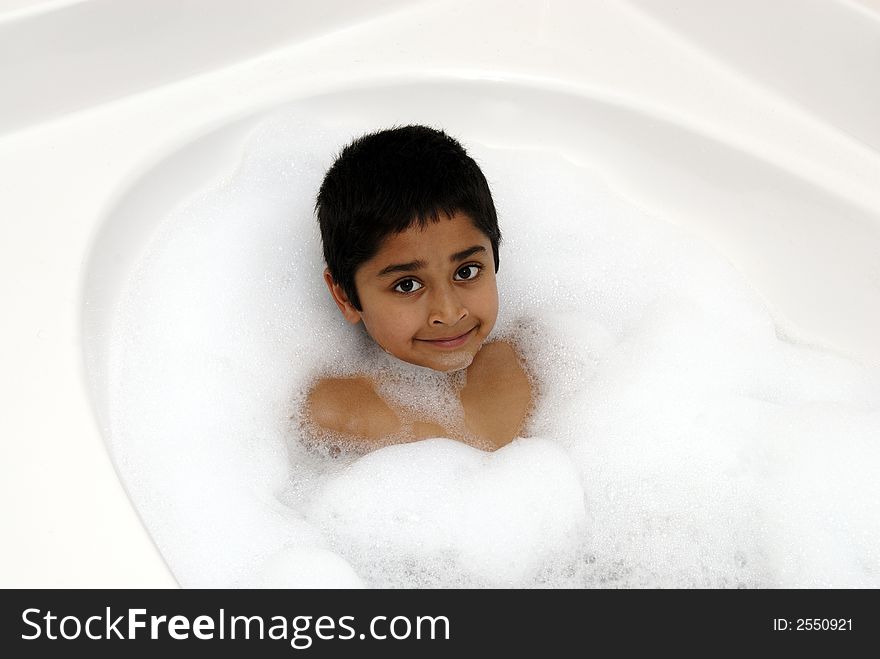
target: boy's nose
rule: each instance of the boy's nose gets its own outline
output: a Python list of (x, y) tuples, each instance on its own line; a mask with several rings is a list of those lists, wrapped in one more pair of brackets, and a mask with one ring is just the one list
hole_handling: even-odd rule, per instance
[(432, 309), (429, 318), (429, 323), (433, 325), (446, 325), (453, 326), (468, 315), (468, 311), (463, 304), (454, 290), (445, 289), (436, 292), (433, 301)]

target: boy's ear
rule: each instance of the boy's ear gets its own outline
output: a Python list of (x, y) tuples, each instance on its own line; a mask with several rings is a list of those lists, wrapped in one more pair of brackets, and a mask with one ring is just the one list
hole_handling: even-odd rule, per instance
[(347, 321), (355, 324), (361, 320), (361, 313), (352, 305), (343, 289), (334, 280), (328, 268), (325, 268), (323, 275), (326, 284), (336, 304)]

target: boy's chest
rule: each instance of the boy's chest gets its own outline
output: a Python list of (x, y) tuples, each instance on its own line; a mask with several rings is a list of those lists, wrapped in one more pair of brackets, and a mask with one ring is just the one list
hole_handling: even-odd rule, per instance
[[(373, 381), (366, 377), (326, 379), (319, 382), (311, 391), (307, 405), (309, 421), (323, 432), (344, 437), (371, 449), (390, 444), (437, 437), (448, 437), (488, 450), (498, 448), (523, 435), (527, 418), (533, 405), (534, 392), (513, 348), (506, 343), (497, 342), (483, 346), (467, 371), (464, 385), (456, 391), (455, 413), (438, 415), (430, 412), (443, 410), (443, 404), (420, 413), (410, 407), (393, 403), (393, 397), (380, 396)], [(431, 400), (430, 393), (424, 392), (422, 401)]]

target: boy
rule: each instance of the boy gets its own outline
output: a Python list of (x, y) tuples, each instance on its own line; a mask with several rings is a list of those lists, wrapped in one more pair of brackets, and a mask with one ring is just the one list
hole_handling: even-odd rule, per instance
[(533, 400), (530, 383), (511, 344), (500, 341), (483, 344), (494, 326), (499, 308), (495, 276), (498, 268), (500, 234), (494, 205), (485, 176), (458, 142), (441, 131), (415, 124), (362, 136), (344, 149), (327, 173), (318, 194), (316, 208), (327, 267), (323, 275), (333, 299), (347, 321), (360, 324), (381, 349), (398, 360), (426, 369), (420, 379), (446, 378), (456, 398), (452, 416), (439, 417), (383, 394), (383, 384), (371, 377), (323, 378), (313, 385), (306, 402), (306, 422), (336, 448), (340, 442), (362, 451), (389, 444), (442, 436), (494, 451), (520, 435)]

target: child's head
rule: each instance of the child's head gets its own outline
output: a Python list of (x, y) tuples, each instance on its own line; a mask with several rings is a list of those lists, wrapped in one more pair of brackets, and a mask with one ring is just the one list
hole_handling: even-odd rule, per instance
[[(362, 136), (344, 149), (326, 175), (318, 195), (316, 208), (327, 266), (325, 278), (336, 303), (349, 321), (363, 321), (368, 332), (385, 350), (404, 361), (444, 371), (467, 367), (495, 323), (498, 302), (494, 276), (498, 269), (500, 236), (495, 208), (486, 178), (458, 142), (441, 131), (422, 126), (406, 126)], [(440, 343), (436, 340), (456, 338), (463, 333), (468, 335), (457, 341)]]

